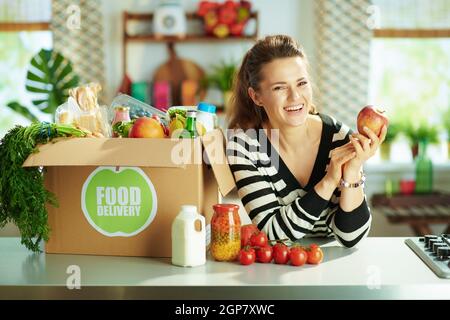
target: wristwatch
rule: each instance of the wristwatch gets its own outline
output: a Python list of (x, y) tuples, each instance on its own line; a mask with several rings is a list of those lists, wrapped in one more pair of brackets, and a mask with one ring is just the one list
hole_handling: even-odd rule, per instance
[(356, 188), (362, 186), (363, 188), (366, 178), (365, 174), (362, 171), (361, 173), (361, 178), (358, 182), (354, 183), (350, 183), (346, 181), (345, 181), (342, 177), (339, 184), (340, 187), (347, 188)]

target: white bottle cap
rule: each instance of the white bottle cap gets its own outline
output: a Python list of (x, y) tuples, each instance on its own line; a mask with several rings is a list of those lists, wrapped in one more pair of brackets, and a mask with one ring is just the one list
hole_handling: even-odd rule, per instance
[(186, 212), (193, 213), (197, 213), (197, 207), (194, 205), (183, 205), (182, 207), (181, 205), (181, 210)]

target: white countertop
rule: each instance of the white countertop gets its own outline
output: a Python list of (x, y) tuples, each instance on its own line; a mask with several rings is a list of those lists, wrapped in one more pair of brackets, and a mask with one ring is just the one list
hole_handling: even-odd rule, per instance
[[(185, 268), (171, 265), (170, 259), (154, 258), (46, 254), (33, 254), (20, 244), (20, 238), (0, 238), (0, 299), (17, 298), (98, 298), (103, 299), (114, 298), (205, 299), (395, 299), (450, 299), (450, 279), (440, 279), (426, 266), (404, 242), (405, 238), (374, 238), (366, 238), (356, 249), (347, 249), (340, 246), (334, 241), (315, 241), (323, 246), (325, 260), (318, 266), (306, 265), (297, 268), (289, 265), (264, 264), (256, 263), (249, 266), (242, 266), (237, 263), (216, 262), (209, 259), (203, 267)], [(66, 288), (66, 282), (72, 273), (66, 271), (71, 264), (80, 269), (81, 290)]]

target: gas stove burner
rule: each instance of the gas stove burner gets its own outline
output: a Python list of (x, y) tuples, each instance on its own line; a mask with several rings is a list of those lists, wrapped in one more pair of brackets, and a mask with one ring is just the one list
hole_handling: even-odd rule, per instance
[(404, 241), (425, 263), (438, 277), (450, 279), (450, 234), (441, 234), (440, 236), (434, 235), (427, 235), (417, 238), (410, 238)]

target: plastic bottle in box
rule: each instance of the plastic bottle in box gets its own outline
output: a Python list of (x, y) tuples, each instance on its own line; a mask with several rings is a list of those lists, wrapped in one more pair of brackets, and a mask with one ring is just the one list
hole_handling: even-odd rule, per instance
[(197, 108), (197, 124), (199, 129), (198, 130), (199, 135), (203, 135), (207, 132), (208, 132), (212, 131), (215, 127), (216, 119), (216, 106), (213, 105), (205, 102), (200, 102)]

